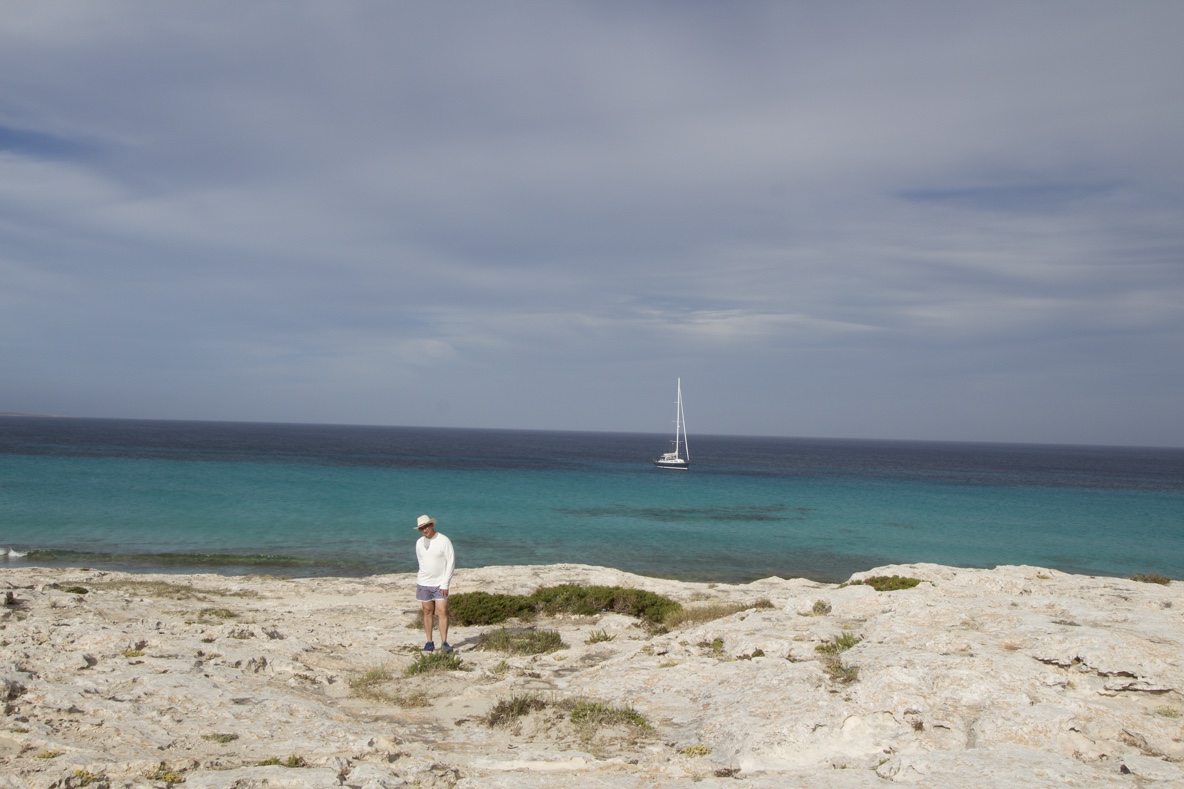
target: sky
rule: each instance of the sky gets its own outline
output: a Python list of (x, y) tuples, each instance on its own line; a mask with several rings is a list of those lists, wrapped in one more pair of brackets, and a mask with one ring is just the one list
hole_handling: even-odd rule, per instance
[(56, 2), (0, 0), (0, 411), (74, 416), (643, 432), (673, 431), (675, 381), (681, 377), (689, 433), (1184, 447), (1184, 4), (1177, 2), (493, 2)]

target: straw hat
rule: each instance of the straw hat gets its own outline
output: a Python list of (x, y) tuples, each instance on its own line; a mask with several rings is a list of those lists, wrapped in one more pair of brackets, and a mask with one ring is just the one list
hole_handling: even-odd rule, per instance
[(417, 520), (416, 530), (428, 525), (435, 526), (436, 520), (425, 514), (420, 516)]

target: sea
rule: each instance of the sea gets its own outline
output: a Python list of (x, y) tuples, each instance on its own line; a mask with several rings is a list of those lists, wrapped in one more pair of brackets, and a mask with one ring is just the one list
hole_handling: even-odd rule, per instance
[(643, 575), (696, 581), (743, 582), (773, 576), (840, 582), (858, 571), (895, 563), (930, 562), (962, 567), (1024, 564), (1110, 577), (1150, 572), (1184, 580), (1184, 449), (692, 435), (690, 471), (656, 469), (651, 460), (669, 448), (669, 436), (645, 434), (58, 418), (0, 417), (0, 567), (65, 566), (141, 571), (355, 577), (414, 570), (415, 518), (429, 513), (455, 544), (460, 588), (465, 567), (578, 563), (611, 567)]

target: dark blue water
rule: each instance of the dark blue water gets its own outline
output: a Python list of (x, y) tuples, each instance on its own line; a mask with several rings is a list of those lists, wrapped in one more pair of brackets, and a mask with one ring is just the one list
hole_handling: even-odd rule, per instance
[(1102, 576), (1154, 572), (1184, 579), (1184, 450), (693, 436), (691, 472), (662, 471), (649, 462), (669, 445), (667, 436), (622, 434), (0, 417), (0, 547), (9, 549), (7, 564), (78, 565), (127, 569), (306, 575), (360, 575), (413, 570), (414, 519), (424, 511), (438, 518), (464, 566), (574, 562), (605, 565), (649, 575), (735, 582), (773, 575), (840, 581), (856, 571), (887, 563), (926, 561), (961, 566), (1031, 564)]

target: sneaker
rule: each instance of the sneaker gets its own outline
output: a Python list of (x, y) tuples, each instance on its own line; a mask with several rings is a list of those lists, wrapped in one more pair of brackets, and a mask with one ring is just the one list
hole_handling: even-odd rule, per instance
[(453, 649), (447, 642), (443, 642), (441, 650), (445, 653), (452, 653)]
[(434, 646), (434, 642), (428, 641), (424, 646), (422, 651), (427, 652), (433, 652), (435, 647)]

